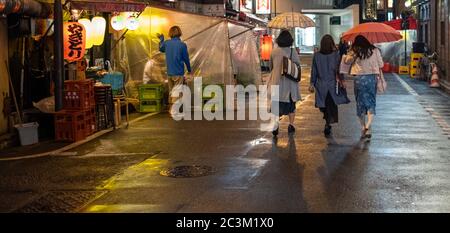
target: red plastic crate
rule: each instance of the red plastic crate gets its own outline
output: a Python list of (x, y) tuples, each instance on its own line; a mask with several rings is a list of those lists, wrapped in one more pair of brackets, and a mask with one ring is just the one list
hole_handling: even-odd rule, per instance
[(85, 112), (83, 111), (73, 111), (63, 110), (55, 113), (55, 140), (60, 141), (68, 141), (72, 142), (79, 141), (85, 139), (86, 135), (86, 131)]
[(391, 72), (391, 68), (390, 63), (384, 63), (384, 65), (382, 69), (382, 71), (386, 73)]
[(95, 108), (90, 108), (92, 109), (86, 110), (84, 111), (85, 117), (86, 128), (85, 135), (86, 137), (91, 135), (96, 132), (96, 121), (95, 116), (96, 118), (96, 112)]
[(65, 110), (86, 110), (91, 108), (95, 106), (94, 87), (94, 81), (89, 79), (85, 80), (79, 80), (75, 81), (69, 80), (64, 82), (64, 97), (63, 102)]

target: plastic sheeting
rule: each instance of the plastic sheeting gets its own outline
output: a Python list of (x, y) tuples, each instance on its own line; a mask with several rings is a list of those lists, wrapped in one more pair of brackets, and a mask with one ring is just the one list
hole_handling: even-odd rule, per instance
[(261, 71), (260, 56), (258, 52), (258, 36), (254, 34), (252, 30), (246, 27), (237, 25), (232, 23), (228, 23), (229, 32), (230, 38), (230, 47), (232, 56), (233, 66), (233, 70), (237, 78), (238, 83), (244, 85), (253, 84), (257, 85), (261, 84)]
[[(396, 42), (377, 44), (377, 46), (382, 50), (383, 61), (395, 66), (405, 66), (405, 40), (403, 39)], [(416, 42), (417, 34), (416, 30), (407, 30), (406, 39), (407, 39), (406, 43), (407, 53), (406, 51), (407, 57), (407, 64), (409, 61), (410, 55), (412, 51), (412, 42)], [(402, 35), (404, 35), (404, 31), (401, 31)]]
[[(178, 25), (183, 32), (182, 39), (187, 45), (194, 77), (203, 77), (203, 84), (234, 84), (233, 75), (237, 74), (238, 82), (247, 84), (252, 83), (258, 84), (261, 75), (258, 51), (256, 45), (256, 39), (250, 30), (229, 40), (230, 37), (248, 29), (244, 26), (240, 26), (230, 23), (226, 19), (190, 14), (152, 7), (147, 7), (145, 11), (139, 16), (140, 28), (134, 31), (128, 31), (123, 40), (119, 41), (113, 52), (115, 59), (114, 65), (116, 70), (121, 71), (126, 74), (127, 96), (137, 98), (137, 86), (143, 83), (166, 83), (167, 77), (166, 72), (165, 55), (159, 52), (159, 42), (158, 33), (162, 33), (168, 39), (168, 31), (171, 26)], [(117, 40), (121, 33), (116, 33)]]

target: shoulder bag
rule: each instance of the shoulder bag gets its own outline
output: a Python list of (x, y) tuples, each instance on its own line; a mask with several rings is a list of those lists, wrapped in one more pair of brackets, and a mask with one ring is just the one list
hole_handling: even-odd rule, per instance
[(296, 82), (300, 82), (301, 80), (301, 70), (300, 66), (299, 66), (292, 61), (292, 50), (294, 49), (291, 49), (291, 54), (289, 58), (285, 56), (283, 56), (282, 65), (282, 75), (287, 78), (291, 80)]

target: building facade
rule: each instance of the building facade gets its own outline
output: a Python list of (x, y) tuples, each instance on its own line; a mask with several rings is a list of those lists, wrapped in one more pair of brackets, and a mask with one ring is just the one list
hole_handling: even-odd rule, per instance
[(438, 52), (438, 65), (440, 72), (440, 82), (444, 89), (450, 92), (450, 19), (450, 0), (420, 0), (414, 2), (413, 5), (416, 9), (419, 21), (419, 40), (425, 43), (430, 52)]

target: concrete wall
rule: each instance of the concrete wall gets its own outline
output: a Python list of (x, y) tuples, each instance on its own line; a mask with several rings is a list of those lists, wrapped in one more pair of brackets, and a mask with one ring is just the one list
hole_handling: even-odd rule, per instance
[(0, 49), (0, 63), (0, 135), (6, 133), (8, 129), (8, 123), (7, 116), (3, 115), (4, 97), (5, 95), (9, 95), (9, 85), (6, 68), (4, 62), (8, 56), (8, 49), (5, 49), (8, 47), (7, 24), (6, 19), (0, 19)]
[(359, 5), (353, 5), (349, 7), (347, 12), (338, 14), (333, 14), (333, 16), (340, 16), (341, 18), (341, 25), (330, 25), (330, 33), (333, 37), (336, 43), (338, 43), (340, 38), (343, 33), (349, 30), (355, 26), (359, 24)]

